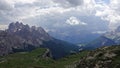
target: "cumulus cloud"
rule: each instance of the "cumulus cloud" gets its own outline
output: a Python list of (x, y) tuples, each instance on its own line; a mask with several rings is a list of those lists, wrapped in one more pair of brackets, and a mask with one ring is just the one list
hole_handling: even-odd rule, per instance
[(8, 25), (0, 25), (0, 30), (2, 30), (6, 29)]
[[(106, 25), (106, 21), (109, 25), (110, 30), (111, 29), (115, 29), (119, 24), (120, 20), (120, 5), (119, 7), (120, 1), (118, 0), (110, 0), (110, 2), (109, 3), (105, 1), (101, 0), (30, 0), (32, 1), (26, 0), (0, 0), (0, 17), (1, 15), (0, 21), (0, 25), (1, 23), (4, 24), (6, 22), (10, 22), (20, 20), (18, 21), (22, 21), (28, 24), (41, 24), (45, 26), (43, 27), (47, 27), (51, 26), (51, 28), (56, 26), (56, 28), (59, 27), (58, 28), (62, 26), (59, 26), (61, 23), (65, 25), (63, 26), (74, 25), (78, 25), (76, 24), (83, 25), (87, 25), (85, 24), (86, 22), (88, 27), (90, 25), (88, 24), (92, 22), (88, 20), (91, 19), (93, 19), (97, 17), (97, 19), (100, 18), (99, 20), (100, 22), (104, 22)], [(94, 23), (94, 25), (98, 26), (97, 24), (100, 24), (95, 20), (91, 21), (96, 23)], [(38, 18), (41, 21), (37, 22)], [(70, 24), (67, 24), (68, 22)], [(85, 18), (86, 20), (83, 19)], [(32, 23), (35, 22), (37, 23)], [(94, 29), (96, 29), (95, 27)], [(72, 16), (74, 17), (71, 17)], [(67, 23), (66, 22), (67, 20)]]
[(119, 3), (120, 5), (120, 0), (110, 0), (110, 3), (108, 4), (102, 3), (104, 4), (97, 4), (96, 8), (100, 8), (97, 10), (96, 9), (96, 14), (95, 15), (100, 17), (104, 20), (107, 20), (109, 22), (109, 26), (110, 30), (112, 30), (116, 29), (116, 27), (120, 26), (120, 22), (119, 24), (120, 20), (120, 7)]
[(83, 22), (76, 18), (76, 17), (73, 16), (71, 17), (67, 20), (66, 21), (67, 24), (72, 25), (87, 25), (87, 24)]

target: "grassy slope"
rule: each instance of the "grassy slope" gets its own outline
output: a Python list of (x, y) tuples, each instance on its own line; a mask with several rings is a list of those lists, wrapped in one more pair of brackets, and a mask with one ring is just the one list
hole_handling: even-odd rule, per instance
[[(81, 63), (84, 63), (85, 61), (85, 65), (86, 67), (87, 65), (90, 66), (92, 65), (88, 65), (93, 63), (94, 64), (95, 64), (99, 62), (100, 61), (104, 61), (104, 60), (108, 61), (107, 60), (104, 56), (104, 55), (100, 57), (101, 56), (98, 56), (97, 57), (97, 53), (98, 55), (102, 53), (105, 54), (108, 52), (117, 54), (117, 56), (112, 58), (112, 61), (110, 65), (108, 64), (111, 68), (119, 68), (120, 62), (120, 46), (110, 46), (112, 47), (108, 47), (106, 48), (105, 46), (106, 49), (103, 48), (97, 49), (93, 51), (84, 51), (80, 53), (65, 57), (61, 59), (57, 60), (56, 61), (51, 59), (52, 58), (47, 58), (47, 59), (42, 57), (43, 54), (45, 53), (46, 49), (39, 48), (35, 50), (34, 50), (31, 52), (24, 52), (12, 54), (4, 57), (0, 57), (0, 68), (66, 68), (64, 67), (71, 68), (73, 66), (74, 68), (75, 64), (79, 65), (77, 64), (81, 59), (83, 59), (83, 57), (89, 57), (91, 55), (95, 57), (91, 62), (90, 60), (90, 63), (89, 62), (89, 60), (85, 59), (87, 60), (83, 60), (84, 62)], [(81, 68), (81, 65), (78, 66), (78, 68)], [(103, 65), (104, 67), (104, 62)], [(102, 66), (102, 63), (101, 64)], [(115, 67), (116, 66), (118, 67)]]
[(83, 57), (87, 55), (87, 53), (89, 52), (85, 51), (83, 52), (69, 56), (66, 57), (56, 61), (56, 68), (64, 68), (75, 63), (75, 62), (79, 62), (77, 61), (79, 60)]
[(68, 65), (72, 64), (78, 60), (81, 58), (79, 57), (85, 56), (87, 52), (83, 52), (79, 54), (72, 55), (61, 59), (60, 60), (56, 60), (56, 61), (49, 58), (47, 58), (47, 59), (42, 57), (43, 54), (45, 53), (46, 49), (43, 49), (39, 48), (35, 50), (34, 50), (31, 52), (24, 52), (12, 54), (7, 56), (3, 57), (0, 58), (0, 68), (64, 68)]
[(27, 53), (29, 52), (24, 52), (13, 54), (12, 54), (8, 56), (3, 57), (3, 59), (1, 56), (2, 63), (0, 63), (0, 68), (31, 68), (35, 66), (39, 66), (37, 65), (42, 66), (46, 66), (46, 64), (48, 64), (52, 62), (53, 61), (49, 59), (45, 60), (45, 58), (42, 58), (43, 53), (47, 50), (45, 49), (35, 49), (37, 50), (32, 50), (34, 51)]

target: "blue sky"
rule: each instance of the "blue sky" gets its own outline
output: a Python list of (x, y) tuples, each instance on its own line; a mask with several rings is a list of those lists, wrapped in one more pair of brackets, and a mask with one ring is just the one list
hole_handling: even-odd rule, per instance
[(107, 0), (103, 0), (104, 2), (109, 3), (111, 1)]
[(110, 0), (96, 0), (94, 1), (98, 2), (102, 1), (108, 4), (110, 3)]

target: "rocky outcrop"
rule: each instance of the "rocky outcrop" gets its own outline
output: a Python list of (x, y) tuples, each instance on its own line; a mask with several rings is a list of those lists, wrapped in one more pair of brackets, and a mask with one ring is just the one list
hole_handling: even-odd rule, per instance
[(50, 58), (51, 57), (52, 59), (52, 55), (49, 49), (46, 49), (46, 52), (41, 56), (44, 58)]
[(13, 53), (13, 48), (24, 48), (23, 43), (23, 39), (22, 39), (19, 37), (15, 35), (8, 34), (6, 31), (2, 31), (1, 33), (0, 31), (0, 56), (5, 55), (11, 53)]
[(120, 57), (119, 59), (120, 55), (120, 46), (113, 46), (109, 47), (103, 47), (89, 52), (89, 54), (81, 59), (78, 63), (78, 64), (77, 68), (119, 68), (120, 66), (120, 61), (119, 63)]

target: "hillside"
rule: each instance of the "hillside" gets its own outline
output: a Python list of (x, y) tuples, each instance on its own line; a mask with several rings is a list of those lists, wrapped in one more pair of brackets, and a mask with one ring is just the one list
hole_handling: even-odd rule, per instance
[(88, 49), (86, 50), (91, 49), (93, 49), (98, 48), (104, 46), (118, 45), (120, 45), (120, 26), (115, 29), (116, 30), (106, 32), (106, 33), (94, 40), (87, 44), (86, 43), (86, 47), (83, 49)]
[(90, 50), (95, 49), (100, 47), (107, 46), (116, 45), (116, 44), (113, 40), (108, 38), (104, 36), (100, 36), (100, 37), (87, 44), (83, 47), (85, 50)]
[(108, 46), (100, 48), (99, 48), (95, 50), (89, 52), (88, 55), (83, 57), (78, 63), (79, 63), (77, 67), (78, 68), (119, 68), (120, 66), (120, 46), (110, 46), (106, 47)]
[(51, 56), (45, 57), (43, 57), (43, 56), (47, 50), (48, 49), (39, 49), (39, 48), (30, 52), (23, 52), (12, 54), (9, 55), (4, 57), (0, 57), (0, 68), (104, 68), (102, 67), (109, 68), (119, 68), (120, 66), (120, 46), (108, 46), (110, 47), (105, 47), (99, 48), (95, 50), (89, 51), (83, 51), (79, 53), (68, 56), (65, 57), (58, 60), (54, 60), (49, 57)]
[(34, 68), (38, 66), (39, 64), (40, 67), (44, 66), (49, 65), (49, 63), (55, 62), (49, 58), (43, 57), (43, 56), (45, 53), (47, 49), (39, 48), (37, 49), (30, 52), (21, 52), (13, 54), (8, 55), (3, 57), (0, 57), (0, 68)]
[(48, 49), (46, 49), (40, 48), (36, 49), (30, 52), (21, 52), (13, 54), (8, 55), (3, 57), (0, 57), (0, 68), (64, 68), (68, 66), (66, 65), (73, 64), (73, 62), (74, 62), (79, 59), (79, 58), (84, 56), (86, 52), (79, 54), (69, 56), (58, 60), (54, 60), (49, 56), (45, 55), (47, 56), (45, 58), (44, 55), (47, 50)]

